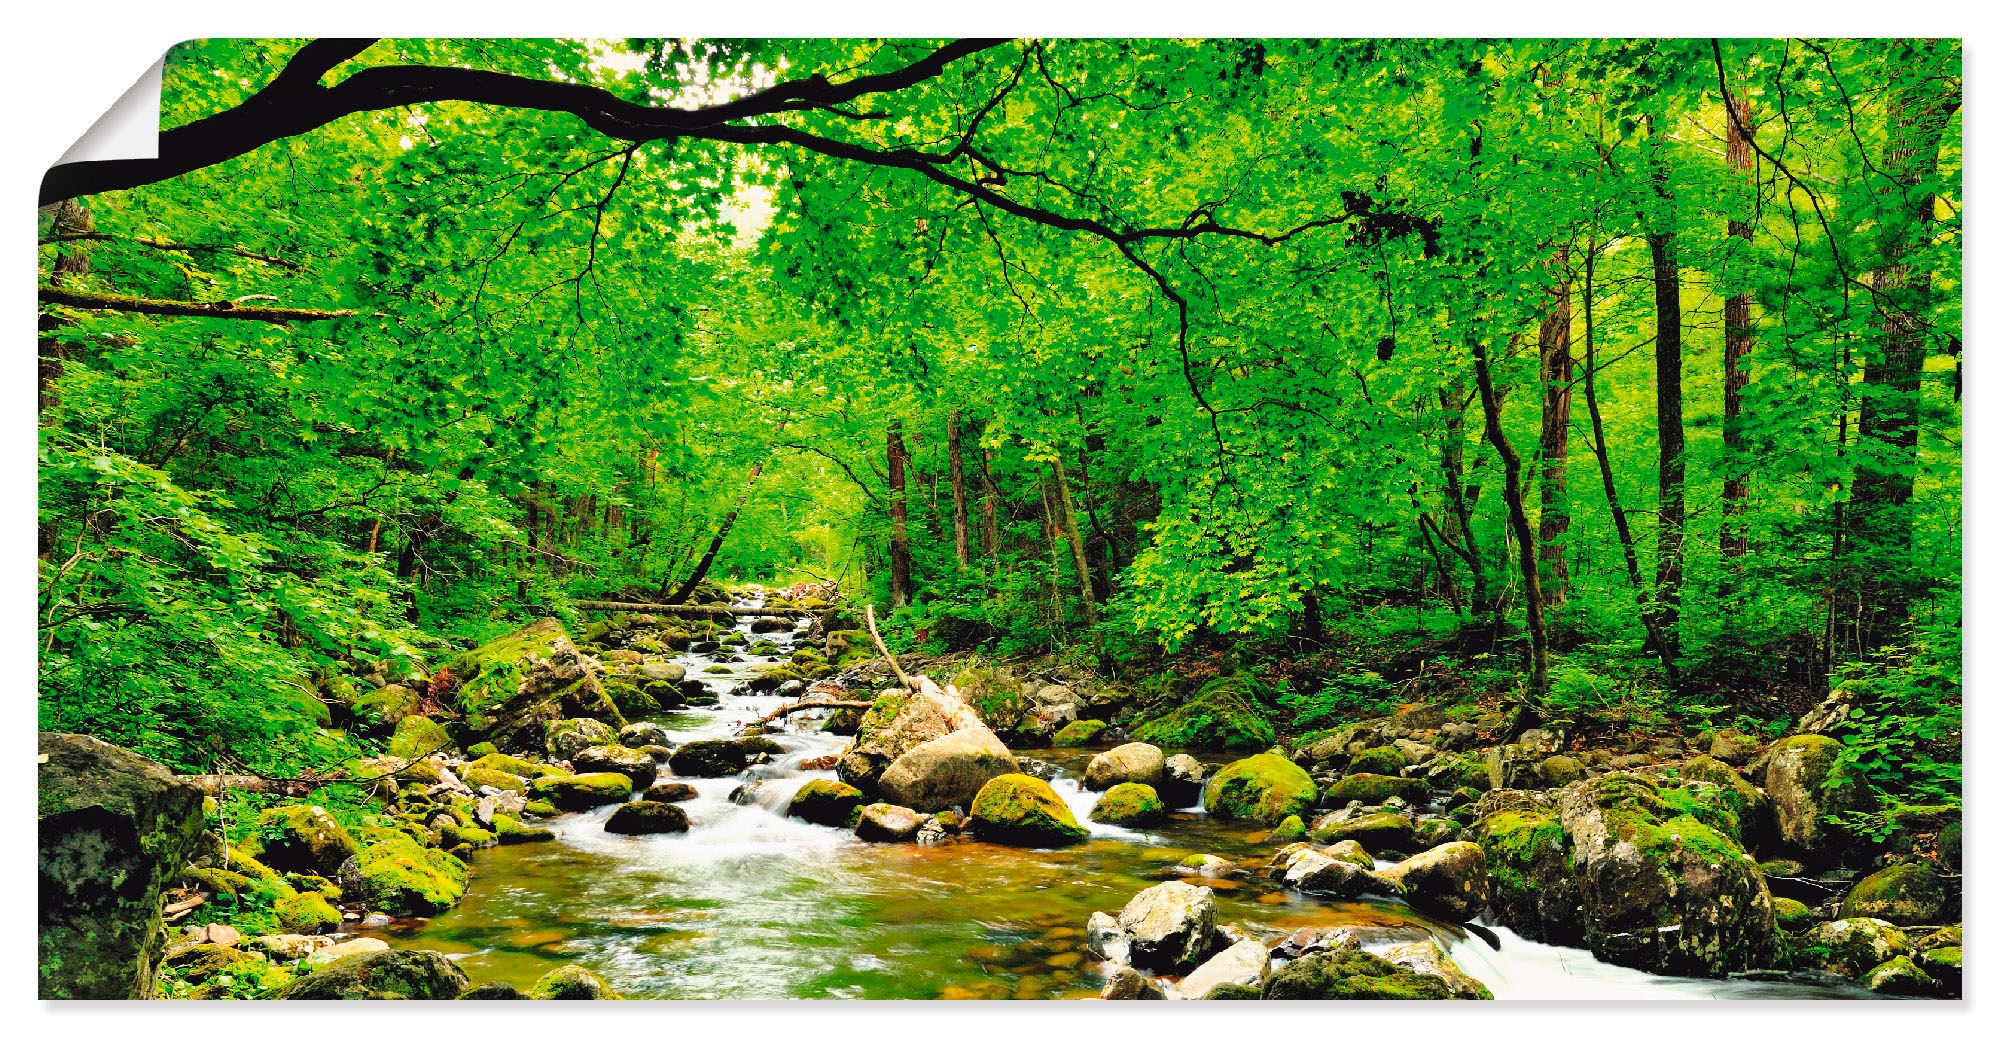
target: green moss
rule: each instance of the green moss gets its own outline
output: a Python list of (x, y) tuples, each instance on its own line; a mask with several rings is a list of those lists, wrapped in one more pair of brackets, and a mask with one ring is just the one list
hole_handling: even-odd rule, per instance
[(281, 927), (289, 933), (314, 934), (338, 929), (341, 919), (340, 913), (319, 893), (301, 893), (277, 902), (274, 906), (275, 915)]
[(565, 774), (560, 768), (536, 763), (517, 757), (496, 753), (489, 753), (471, 762), (469, 768), (487, 769), (531, 780), (540, 777)]
[(971, 812), (971, 823), (976, 835), (986, 841), (1025, 846), (1061, 846), (1084, 839), (1088, 832), (1077, 823), (1070, 809), (1045, 781), (1023, 774), (1006, 774), (988, 781), (975, 796)]
[(1317, 786), (1305, 771), (1278, 753), (1263, 753), (1233, 762), (1218, 771), (1203, 792), (1204, 809), (1210, 814), (1222, 819), (1244, 819), (1276, 824), (1287, 816), (1304, 814), (1314, 806), (1318, 797)]
[(1263, 984), (1263, 998), (1267, 1000), (1439, 1000), (1452, 998), (1450, 990), (1440, 978), (1393, 965), (1378, 957), (1359, 951), (1332, 951), (1307, 954), (1274, 971)]
[(1134, 739), (1164, 746), (1240, 751), (1269, 748), (1276, 740), (1276, 730), (1253, 701), (1238, 690), (1241, 681), (1218, 679), (1207, 686), (1190, 701), (1166, 714), (1141, 723), (1133, 732)]
[(789, 815), (810, 823), (837, 828), (853, 826), (862, 807), (866, 806), (867, 798), (859, 789), (840, 781), (828, 779), (815, 779), (804, 784), (795, 795), (787, 810)]
[(469, 876), (464, 864), (445, 852), (421, 846), (408, 839), (388, 840), (365, 848), (342, 869), (342, 888), (348, 895), (394, 915), (431, 915), (447, 909), (464, 896)]
[(566, 965), (553, 970), (539, 978), (528, 992), (529, 999), (546, 1000), (616, 1000), (621, 998), (603, 977), (579, 965)]
[(527, 780), (519, 776), (475, 765), (466, 767), (461, 777), (467, 786), (476, 791), (483, 786), (489, 786), (503, 791), (524, 792), (529, 788)]
[(476, 742), (467, 749), (467, 754), (471, 757), (475, 758), (498, 753), (500, 748), (494, 743), (489, 741)]
[(1365, 804), (1380, 804), (1392, 797), (1399, 797), (1410, 803), (1422, 803), (1429, 795), (1429, 787), (1421, 778), (1403, 778), (1384, 774), (1352, 773), (1341, 778), (1327, 791), (1328, 804), (1344, 804), (1355, 799)]
[(387, 745), (392, 755), (408, 759), (422, 757), (434, 752), (453, 747), (453, 740), (441, 725), (425, 716), (413, 714), (400, 719)]
[(1506, 811), (1490, 815), (1479, 821), (1474, 834), (1485, 855), (1494, 900), (1498, 902), (1532, 906), (1536, 900), (1535, 876), (1544, 870), (1548, 863), (1567, 856), (1567, 836), (1559, 820), (1551, 815)]
[(1803, 903), (1794, 899), (1782, 897), (1773, 897), (1773, 911), (1774, 919), (1779, 928), (1788, 933), (1800, 933), (1810, 928), (1814, 923), (1814, 918), (1811, 908)]
[(1102, 795), (1091, 811), (1091, 819), (1099, 823), (1136, 828), (1149, 828), (1161, 824), (1165, 818), (1165, 810), (1157, 793), (1150, 785), (1128, 782), (1113, 786)]
[(1944, 881), (1929, 864), (1922, 862), (1907, 862), (1889, 867), (1864, 878), (1850, 890), (1843, 902), (1841, 915), (1845, 917), (1866, 917), (1880, 919), (1901, 926), (1921, 926), (1943, 922), (1949, 895)]
[(1400, 776), (1408, 762), (1403, 753), (1394, 746), (1384, 746), (1364, 751), (1354, 756), (1344, 771), (1349, 774), (1359, 773), (1388, 776)]
[(1281, 845), (1304, 839), (1307, 831), (1305, 823), (1299, 815), (1293, 814), (1285, 817), (1271, 832), (1265, 839), (1264, 843)]
[(291, 871), (330, 874), (360, 848), (353, 836), (323, 808), (314, 805), (294, 804), (260, 811), (255, 829), (244, 843), (244, 849), (271, 867)]
[(470, 987), (463, 971), (439, 951), (391, 950), (341, 956), (298, 981), (285, 994), (284, 998), (312, 1000), (455, 999)]
[(1106, 722), (1099, 720), (1079, 720), (1067, 724), (1052, 737), (1052, 744), (1057, 747), (1075, 747), (1091, 745), (1107, 726)]
[(555, 839), (555, 833), (548, 829), (528, 825), (513, 816), (497, 812), (492, 819), (494, 832), (500, 844), (510, 844), (548, 841)]
[(602, 804), (620, 802), (629, 798), (633, 791), (632, 780), (625, 775), (607, 772), (573, 775), (558, 775), (539, 778), (532, 783), (536, 793), (547, 797), (559, 807), (568, 810), (578, 810)]
[(392, 727), (416, 711), (418, 704), (418, 693), (404, 686), (392, 684), (368, 692), (359, 697), (353, 705), (352, 712), (355, 718), (363, 727), (376, 729)]

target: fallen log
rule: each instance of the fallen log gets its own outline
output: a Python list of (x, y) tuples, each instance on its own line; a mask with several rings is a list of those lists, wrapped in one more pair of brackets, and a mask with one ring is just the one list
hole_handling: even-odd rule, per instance
[(650, 603), (630, 603), (595, 600), (576, 600), (571, 604), (580, 609), (605, 612), (624, 612), (700, 616), (769, 616), (816, 617), (834, 611), (835, 606), (814, 610), (794, 608), (745, 607), (694, 605), (686, 604), (674, 605)]
[(870, 709), (874, 704), (869, 701), (835, 700), (833, 701), (802, 701), (784, 705), (753, 722), (751, 726), (762, 726), (793, 713), (811, 709)]

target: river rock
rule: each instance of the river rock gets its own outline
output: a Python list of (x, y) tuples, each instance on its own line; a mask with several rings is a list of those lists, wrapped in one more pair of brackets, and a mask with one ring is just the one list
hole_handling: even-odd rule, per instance
[(558, 807), (565, 810), (581, 810), (607, 803), (617, 803), (626, 800), (633, 792), (631, 778), (621, 774), (608, 772), (598, 772), (576, 775), (562, 774), (545, 776), (534, 780), (532, 787), (537, 794), (548, 799)]
[(1898, 956), (1868, 971), (1862, 979), (1862, 985), (1874, 994), (1912, 996), (1933, 994), (1939, 990), (1940, 984), (1907, 956)]
[(985, 841), (1022, 846), (1043, 847), (1061, 846), (1080, 841), (1087, 836), (1087, 830), (1078, 824), (1068, 806), (1043, 780), (1024, 774), (1006, 774), (992, 779), (980, 789), (972, 804), (970, 822), (974, 835)]
[(604, 978), (582, 966), (569, 964), (550, 971), (537, 980), (527, 993), (528, 999), (541, 1000), (617, 1000), (622, 999)]
[(1289, 864), (1282, 878), (1284, 885), (1307, 892), (1328, 894), (1351, 901), (1364, 896), (1401, 897), (1404, 891), (1400, 883), (1390, 880), (1346, 860), (1334, 858), (1306, 847), (1289, 855)]
[(612, 834), (644, 835), (686, 832), (690, 825), (685, 812), (676, 805), (640, 800), (623, 805), (610, 815), (604, 824), (604, 831)]
[(932, 812), (966, 804), (994, 777), (1019, 772), (1014, 756), (989, 729), (982, 726), (957, 730), (918, 745), (901, 754), (879, 777), (877, 790), (882, 799), (921, 811)]
[(1864, 878), (1851, 889), (1843, 901), (1840, 913), (1841, 917), (1864, 917), (1880, 919), (1898, 926), (1928, 926), (1946, 922), (1950, 896), (1945, 880), (1928, 864), (1920, 861), (1894, 865)]
[(242, 849), (275, 870), (332, 875), (347, 858), (360, 849), (352, 835), (323, 808), (316, 805), (291, 804), (259, 812), (256, 829), (243, 841)]
[(1159, 1000), (1165, 997), (1161, 992), (1156, 981), (1137, 970), (1127, 966), (1115, 969), (1100, 991), (1100, 998), (1107, 1000)]
[(1827, 860), (1846, 837), (1825, 821), (1826, 816), (1867, 809), (1874, 799), (1864, 778), (1840, 763), (1841, 744), (1824, 735), (1795, 735), (1773, 743), (1764, 767), (1764, 782), (1778, 836), (1786, 848), (1807, 860)]
[(1265, 1000), (1444, 999), (1455, 997), (1442, 979), (1390, 963), (1379, 957), (1352, 949), (1309, 952), (1271, 972), (1264, 983)]
[(1493, 996), (1485, 984), (1467, 974), (1431, 941), (1419, 941), (1392, 945), (1374, 953), (1390, 964), (1440, 979), (1455, 999), (1491, 1000)]
[(41, 732), (38, 739), (38, 996), (43, 999), (144, 999), (154, 997), (154, 982), (167, 945), (160, 912), (165, 892), (195, 848), (202, 828), (202, 790), (148, 759), (87, 736)]
[(1124, 933), (1131, 965), (1166, 972), (1177, 972), (1200, 963), (1207, 957), (1216, 940), (1214, 895), (1210, 889), (1174, 880), (1143, 889), (1126, 904), (1117, 917), (1118, 928)]
[(835, 766), (841, 780), (872, 793), (882, 775), (896, 759), (917, 746), (961, 729), (986, 729), (974, 708), (940, 691), (923, 688), (908, 692), (886, 692), (877, 697), (859, 722), (854, 739)]
[(1353, 840), (1373, 854), (1389, 852), (1401, 853), (1416, 850), (1415, 826), (1407, 815), (1387, 811), (1362, 811), (1353, 813), (1337, 812), (1317, 820), (1311, 831), (1314, 838), (1331, 843)]
[(649, 662), (639, 666), (631, 672), (632, 676), (647, 682), (662, 682), (677, 685), (686, 678), (686, 668), (680, 665), (662, 662)]
[(1091, 913), (1086, 926), (1086, 947), (1101, 960), (1120, 965), (1130, 963), (1129, 939), (1116, 916), (1100, 911)]
[[(1765, 964), (1776, 941), (1772, 902), (1761, 872), (1736, 842), (1691, 816), (1677, 813), (1652, 782), (1632, 773), (1615, 773), (1579, 782), (1542, 801), (1522, 795), (1512, 799), (1519, 810), (1497, 810), (1481, 819), (1474, 832), (1488, 862), (1493, 904), (1502, 921), (1527, 936), (1555, 943), (1580, 942), (1604, 960), (1653, 972), (1715, 977)], [(1552, 810), (1536, 810), (1537, 803), (1552, 803)], [(1488, 794), (1498, 807), (1504, 798)]]
[(1137, 783), (1158, 788), (1165, 778), (1165, 754), (1158, 747), (1142, 742), (1129, 742), (1095, 755), (1087, 765), (1083, 781), (1085, 788), (1096, 791), (1106, 790), (1122, 783)]
[(752, 760), (763, 755), (778, 755), (785, 752), (782, 745), (766, 737), (752, 736), (737, 739), (692, 741), (678, 748), (671, 759), (670, 766), (677, 776), (712, 778), (732, 775), (748, 767)]
[(618, 732), (618, 740), (621, 745), (635, 749), (642, 749), (646, 747), (669, 747), (673, 744), (665, 728), (654, 722), (642, 722), (627, 725)]
[(1485, 909), (1488, 896), (1487, 868), (1484, 853), (1476, 842), (1460, 841), (1441, 845), (1380, 869), (1376, 874), (1403, 887), (1406, 897), (1414, 906), (1450, 921), (1461, 921), (1475, 917)]
[(880, 843), (904, 842), (914, 839), (931, 817), (900, 805), (877, 802), (861, 809), (856, 826), (856, 835), (865, 841)]
[(1177, 984), (1172, 992), (1173, 997), (1190, 1000), (1203, 999), (1219, 984), (1234, 984), (1252, 988), (1260, 986), (1269, 971), (1270, 954), (1261, 942), (1251, 939), (1238, 941), (1209, 958)]
[(1155, 790), (1150, 786), (1136, 782), (1126, 782), (1112, 787), (1103, 794), (1092, 808), (1090, 815), (1091, 820), (1098, 823), (1140, 829), (1158, 826), (1165, 820), (1164, 808)]
[(690, 784), (678, 782), (669, 782), (655, 785), (644, 791), (641, 799), (663, 803), (675, 803), (698, 799), (699, 792)]
[(446, 669), (463, 680), (452, 692), (451, 708), (460, 716), (472, 741), (491, 741), (510, 748), (527, 744), (550, 723), (566, 718), (591, 718), (606, 723), (611, 737), (626, 721), (602, 685), (603, 666), (596, 658), (579, 651), (560, 622), (547, 617), (452, 658)]
[(635, 790), (643, 790), (652, 784), (658, 775), (659, 766), (652, 756), (639, 750), (619, 745), (597, 745), (586, 748), (574, 757), (573, 766), (577, 774), (598, 773), (613, 773), (623, 775), (630, 779)]
[(859, 790), (845, 783), (827, 779), (814, 779), (799, 787), (787, 809), (788, 815), (813, 824), (838, 828), (843, 828), (854, 824), (859, 811), (865, 804), (866, 798)]
[(1317, 800), (1318, 790), (1310, 776), (1296, 764), (1278, 753), (1263, 753), (1234, 762), (1222, 768), (1208, 784), (1203, 793), (1203, 804), (1208, 813), (1218, 818), (1252, 820), (1275, 825), (1287, 816), (1307, 812)]
[(1161, 781), (1155, 785), (1164, 805), (1171, 809), (1190, 807), (1200, 803), (1204, 784), (1207, 778), (1207, 769), (1193, 755), (1177, 754), (1164, 758)]
[(614, 744), (617, 740), (617, 732), (608, 725), (593, 718), (556, 719), (547, 725), (544, 738), (544, 747), (549, 758), (557, 760), (569, 760), (591, 746)]
[(380, 939), (371, 937), (355, 937), (347, 940), (329, 944), (308, 953), (306, 957), (308, 964), (316, 966), (350, 956), (391, 950), (390, 946)]
[(1901, 929), (1882, 920), (1863, 918), (1842, 918), (1818, 924), (1806, 932), (1801, 941), (1803, 946), (1820, 950), (1827, 970), (1858, 979), (1877, 966), (1910, 952), (1912, 943)]
[(462, 970), (442, 953), (431, 951), (385, 950), (342, 957), (297, 980), (283, 995), (288, 1000), (341, 1000), (399, 998), (429, 1000), (456, 999), (471, 986)]

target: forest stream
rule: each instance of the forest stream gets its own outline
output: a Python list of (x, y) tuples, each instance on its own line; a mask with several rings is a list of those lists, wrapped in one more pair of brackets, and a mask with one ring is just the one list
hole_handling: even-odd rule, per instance
[[(1866, 998), (1870, 993), (1853, 985), (1666, 977), (1602, 963), (1585, 951), (1528, 941), (1499, 926), (1488, 930), (1498, 949), (1476, 934), (1388, 901), (1341, 902), (1292, 891), (1247, 872), (1225, 878), (1188, 875), (1175, 864), (1194, 852), (1243, 860), (1271, 853), (1255, 825), (1211, 819), (1195, 808), (1146, 833), (1087, 821), (1097, 796), (1078, 783), (1092, 750), (1043, 750), (1020, 755), (1023, 767), (1043, 773), (1091, 833), (1089, 841), (1065, 849), (1033, 850), (959, 839), (932, 846), (864, 843), (850, 830), (811, 825), (783, 814), (797, 787), (833, 772), (803, 770), (799, 764), (835, 754), (845, 743), (799, 713), (788, 730), (772, 732), (788, 753), (738, 776), (687, 780), (700, 796), (683, 804), (692, 826), (685, 834), (626, 836), (603, 831), (613, 804), (551, 820), (558, 840), (496, 847), (473, 860), (471, 890), (460, 904), (435, 918), (399, 920), (379, 934), (398, 947), (443, 951), (477, 983), (502, 980), (524, 988), (554, 966), (575, 962), (597, 972), (631, 998), (1079, 998), (1096, 996), (1106, 974), (1084, 945), (1084, 922), (1093, 911), (1115, 911), (1140, 889), (1171, 878), (1206, 886), (1219, 898), (1218, 917), (1272, 943), (1303, 927), (1356, 930), (1365, 949), (1430, 938), (1498, 998)], [(676, 741), (730, 737), (791, 698), (748, 691), (753, 664), (786, 657), (747, 655), (720, 674), (714, 654), (683, 653), (674, 659), (719, 692), (718, 704), (671, 715)], [(788, 654), (801, 643), (797, 632), (760, 635)], [(736, 630), (749, 634), (751, 618), (738, 617)]]

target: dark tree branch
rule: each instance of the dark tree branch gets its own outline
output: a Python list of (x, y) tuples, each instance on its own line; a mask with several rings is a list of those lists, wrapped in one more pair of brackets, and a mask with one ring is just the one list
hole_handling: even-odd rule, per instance
[(240, 305), (227, 301), (202, 302), (156, 299), (110, 293), (93, 292), (54, 286), (43, 286), (37, 291), (41, 302), (82, 309), (119, 311), (160, 316), (187, 316), (261, 321), (269, 323), (317, 322), (356, 316), (355, 310), (322, 310)]

